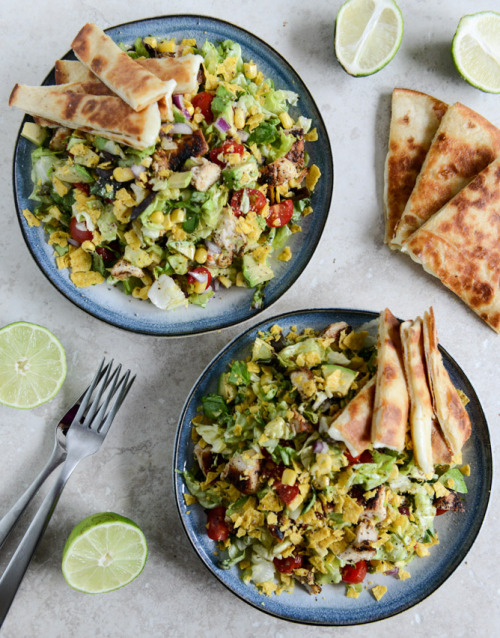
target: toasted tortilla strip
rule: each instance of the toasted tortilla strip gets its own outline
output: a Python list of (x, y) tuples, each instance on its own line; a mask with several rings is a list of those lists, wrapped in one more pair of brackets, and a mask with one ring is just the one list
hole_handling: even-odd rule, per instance
[(465, 188), (411, 236), (403, 246), (403, 250), (407, 253), (427, 271), (437, 277), (498, 333), (500, 330), (500, 158), (497, 158)]
[(463, 446), (471, 434), (471, 424), (469, 416), (445, 367), (439, 349), (434, 315), (432, 307), (424, 315), (423, 331), (424, 339), (424, 350), (434, 407), (442, 432), (447, 443), (454, 455), (460, 454)]
[(344, 408), (340, 414), (331, 421), (327, 426), (326, 432), (332, 439), (344, 442), (353, 457), (357, 457), (365, 450), (371, 447), (371, 424), (373, 413), (375, 390), (375, 377), (373, 377)]
[[(198, 76), (203, 58), (199, 55), (188, 54), (177, 58), (168, 57), (137, 59), (137, 63), (163, 81), (175, 80), (176, 84), (173, 90), (173, 94), (183, 94), (197, 92), (199, 84)], [(55, 64), (55, 76), (56, 84), (62, 84), (70, 82), (81, 82), (99, 79), (82, 62), (73, 60), (57, 60)]]
[(134, 110), (139, 111), (158, 101), (166, 95), (172, 95), (173, 84), (164, 82), (138, 64), (123, 51), (96, 25), (88, 22), (80, 31), (73, 41), (72, 48), (78, 58), (105, 84)]
[(401, 324), (401, 335), (404, 357), (404, 366), (409, 389), (410, 403), (410, 427), (415, 457), (418, 464), (423, 471), (428, 474), (433, 472), (432, 439), (432, 427), (435, 417), (432, 405), (432, 400), (426, 372), (423, 339), (422, 319), (418, 317), (415, 321), (408, 321)]
[(427, 94), (407, 89), (395, 88), (392, 94), (391, 117), (388, 151), (385, 168), (384, 208), (385, 218), (385, 243), (391, 244), (395, 230), (416, 182), (417, 178), (440, 122), (448, 107), (447, 104)]
[(371, 435), (374, 448), (385, 447), (399, 451), (403, 451), (408, 420), (409, 402), (409, 396), (404, 371), (403, 357), (400, 333), (400, 321), (387, 309), (380, 314), (377, 345), (377, 366), (374, 410)]
[(398, 247), (416, 230), (465, 186), (481, 171), (500, 154), (500, 131), (483, 117), (460, 103), (449, 107), (442, 119), (432, 144), (428, 152), (413, 190), (404, 210), (392, 243)]
[(97, 134), (143, 150), (155, 143), (161, 126), (160, 114), (156, 103), (138, 113), (133, 110), (118, 97), (94, 95), (55, 90), (51, 87), (31, 87), (17, 84), (12, 91), (9, 101), (9, 106), (15, 106), (32, 115), (41, 117), (61, 125)]
[[(441, 429), (437, 420), (434, 420), (432, 424), (431, 437), (432, 453), (434, 465), (449, 465), (454, 459), (453, 455), (447, 444)], [(456, 458), (456, 462), (460, 462)]]

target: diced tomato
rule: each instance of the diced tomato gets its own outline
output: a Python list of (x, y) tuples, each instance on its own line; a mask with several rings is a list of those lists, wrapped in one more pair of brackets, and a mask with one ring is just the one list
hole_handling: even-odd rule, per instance
[(366, 450), (360, 455), (354, 458), (347, 449), (344, 453), (348, 461), (349, 465), (353, 465), (359, 463), (369, 463), (373, 462), (373, 457), (370, 451)]
[(72, 217), (70, 224), (70, 234), (73, 239), (81, 244), (85, 241), (91, 241), (93, 238), (93, 234), (87, 227), (85, 222), (78, 222), (76, 217)]
[(83, 192), (88, 196), (90, 195), (90, 185), (86, 183), (74, 183), (74, 187), (77, 188)]
[(215, 95), (207, 92), (201, 92), (192, 98), (191, 102), (194, 108), (198, 107), (204, 118), (207, 124), (211, 124), (213, 121), (213, 114), (211, 110), (211, 104)]
[(210, 271), (206, 268), (202, 266), (193, 269), (187, 276), (187, 281), (188, 285), (194, 285), (197, 283), (199, 283), (197, 278), (190, 273), (195, 273), (206, 276), (206, 283), (205, 290), (210, 286), (212, 278)]
[(221, 541), (225, 540), (229, 537), (230, 531), (228, 526), (225, 521), (225, 517), (226, 509), (222, 506), (218, 506), (208, 511), (207, 518), (207, 534), (209, 538), (215, 541)]
[(270, 212), (266, 219), (266, 222), (269, 227), (281, 227), (287, 224), (291, 220), (293, 213), (293, 203), (291, 199), (281, 201), (281, 202), (270, 207)]
[(104, 262), (109, 262), (115, 259), (115, 253), (107, 247), (99, 246), (97, 247), (96, 248), (96, 253), (101, 256)]
[(210, 161), (224, 168), (226, 164), (224, 157), (231, 154), (236, 154), (243, 155), (244, 151), (244, 145), (228, 140), (226, 140), (218, 147), (213, 148), (210, 152)]
[(285, 558), (280, 559), (278, 558), (274, 558), (273, 561), (275, 568), (281, 573), (288, 574), (292, 573), (294, 569), (297, 569), (301, 567), (303, 562), (303, 558), (300, 554), (296, 556), (292, 555)]
[(289, 505), (295, 498), (299, 493), (299, 488), (297, 484), (289, 486), (282, 483), (278, 481), (273, 485), (278, 495), (285, 505)]
[(266, 198), (262, 192), (256, 189), (249, 188), (247, 189), (242, 189), (235, 191), (231, 199), (230, 204), (233, 210), (234, 215), (238, 217), (242, 215), (241, 207), (241, 203), (245, 190), (249, 200), (249, 210), (258, 213), (263, 209), (267, 202)]
[(442, 515), (448, 511), (444, 509), (438, 508), (436, 510), (436, 516), (438, 516)]
[(342, 568), (341, 572), (342, 576), (342, 580), (347, 583), (353, 584), (357, 584), (362, 582), (366, 575), (368, 570), (366, 561), (362, 560), (353, 565), (346, 565)]

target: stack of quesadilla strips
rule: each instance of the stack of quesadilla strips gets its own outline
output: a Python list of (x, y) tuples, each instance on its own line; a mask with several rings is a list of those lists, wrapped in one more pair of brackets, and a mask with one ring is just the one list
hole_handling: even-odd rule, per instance
[(496, 331), (500, 333), (500, 131), (479, 114), (459, 103), (449, 106), (429, 95), (405, 89), (395, 89), (393, 93), (389, 146), (386, 162), (384, 202), (385, 222), (385, 241), (390, 247), (407, 253), (426, 270), (437, 277)]
[(410, 439), (416, 462), (425, 474), (432, 474), (434, 466), (460, 461), (463, 446), (471, 434), (471, 422), (457, 390), (454, 386), (445, 367), (439, 350), (433, 309), (431, 307), (424, 317), (401, 323), (387, 308), (380, 314), (378, 328), (377, 359), (377, 370), (375, 375), (328, 425), (328, 433), (333, 439), (343, 441), (352, 455), (356, 458), (369, 448), (387, 448), (401, 453)]
[(43, 126), (63, 126), (102, 136), (141, 150), (156, 143), (162, 122), (173, 121), (172, 94), (196, 92), (198, 87), (198, 74), (202, 60), (202, 56), (189, 54), (177, 59), (168, 57), (155, 59), (133, 60), (97, 26), (89, 23), (82, 28), (72, 43), (72, 49), (80, 61), (60, 60), (56, 62), (56, 86), (32, 87), (16, 84), (9, 99), (9, 105), (18, 107), (31, 115)]

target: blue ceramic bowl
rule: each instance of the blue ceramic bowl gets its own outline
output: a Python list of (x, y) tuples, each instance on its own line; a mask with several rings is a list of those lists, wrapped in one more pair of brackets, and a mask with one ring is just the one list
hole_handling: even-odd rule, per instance
[[(27, 245), (40, 269), (53, 285), (73, 303), (90, 314), (113, 325), (130, 331), (158, 336), (177, 336), (201, 333), (230, 326), (249, 319), (268, 307), (288, 290), (308, 264), (320, 239), (330, 207), (333, 187), (333, 171), (332, 154), (327, 132), (320, 113), (308, 89), (293, 69), (274, 49), (251, 33), (241, 28), (217, 19), (199, 16), (179, 15), (161, 17), (132, 22), (108, 29), (107, 33), (116, 41), (132, 44), (138, 36), (153, 35), (196, 39), (200, 45), (207, 39), (214, 42), (231, 39), (240, 43), (244, 59), (253, 59), (265, 75), (273, 79), (276, 87), (292, 90), (299, 94), (298, 111), (311, 119), (318, 131), (319, 141), (308, 146), (312, 161), (320, 168), (322, 176), (313, 195), (312, 202), (315, 212), (304, 219), (302, 232), (294, 235), (290, 244), (293, 254), (292, 260), (286, 264), (275, 259), (272, 265), (276, 275), (266, 288), (263, 308), (256, 310), (251, 308), (252, 290), (235, 287), (217, 292), (205, 309), (192, 305), (187, 309), (165, 312), (148, 303), (128, 297), (120, 291), (104, 284), (87, 288), (76, 288), (70, 280), (68, 270), (57, 270), (53, 253), (42, 228), (29, 228), (21, 211), (26, 208), (32, 210), (35, 204), (28, 198), (32, 191), (31, 172), (31, 153), (34, 146), (18, 134), (14, 158), (14, 190), (18, 219)], [(53, 70), (45, 79), (44, 84), (54, 84)], [(65, 57), (74, 58), (69, 52)]]
[(468, 493), (465, 497), (465, 514), (450, 513), (435, 520), (440, 542), (427, 558), (416, 558), (410, 565), (411, 578), (405, 581), (382, 575), (370, 575), (370, 582), (387, 585), (388, 591), (379, 602), (366, 590), (356, 599), (346, 598), (343, 585), (324, 586), (320, 596), (312, 596), (298, 585), (292, 594), (269, 597), (261, 595), (253, 585), (245, 585), (240, 578), (237, 567), (225, 572), (219, 566), (215, 543), (206, 536), (206, 516), (200, 505), (186, 506), (183, 496), (187, 490), (179, 471), (193, 467), (193, 444), (191, 440), (191, 422), (204, 395), (216, 391), (218, 377), (234, 359), (246, 358), (250, 354), (252, 344), (259, 331), (267, 330), (276, 322), (287, 332), (293, 324), (300, 331), (307, 327), (320, 330), (335, 321), (345, 321), (355, 327), (377, 317), (376, 313), (353, 310), (326, 309), (287, 313), (268, 319), (249, 329), (226, 346), (202, 373), (185, 403), (178, 428), (174, 452), (174, 482), (177, 506), (184, 528), (195, 551), (209, 570), (230, 590), (243, 600), (258, 609), (280, 618), (305, 624), (333, 626), (362, 624), (387, 618), (405, 610), (420, 602), (442, 585), (464, 559), (478, 534), (486, 513), (492, 480), (492, 456), (487, 424), (476, 394), (465, 375), (455, 361), (441, 348), (445, 365), (455, 386), (464, 392), (470, 399), (467, 409), (473, 425), (472, 434), (463, 451), (464, 463), (470, 464), (472, 472), (467, 479)]

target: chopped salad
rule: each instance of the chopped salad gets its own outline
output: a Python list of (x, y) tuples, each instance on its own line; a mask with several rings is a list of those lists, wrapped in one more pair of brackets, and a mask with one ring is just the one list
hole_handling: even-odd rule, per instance
[(156, 144), (141, 151), (106, 138), (62, 127), (46, 128), (29, 124), (29, 138), (39, 144), (32, 154), (32, 170), (34, 211), (23, 211), (29, 223), (45, 226), (59, 269), (69, 268), (71, 281), (79, 288), (106, 282), (141, 300), (148, 300), (165, 311), (191, 304), (205, 307), (215, 290), (238, 286), (254, 289), (253, 307), (262, 306), (265, 285), (275, 276), (269, 261), (272, 254), (285, 263), (293, 257), (287, 241), (292, 234), (301, 230), (301, 219), (312, 212), (310, 197), (320, 176), (319, 168), (310, 164), (306, 144), (318, 138), (311, 120), (300, 115), (292, 117), (289, 106), (297, 104), (298, 94), (274, 86), (272, 79), (266, 78), (253, 61), (243, 61), (240, 44), (227, 40), (218, 44), (207, 41), (199, 48), (195, 40), (138, 38), (133, 47), (122, 46), (132, 58), (156, 56), (181, 56), (191, 52), (203, 55), (197, 94), (173, 95), (174, 122), (164, 123)]
[[(342, 321), (320, 333), (307, 329), (300, 333), (292, 330), (286, 335), (278, 325), (256, 337), (250, 358), (234, 361), (220, 377), (217, 393), (204, 395), (198, 416), (192, 419), (195, 465), (184, 471), (186, 505), (198, 503), (207, 511), (207, 535), (223, 549), (221, 566), (227, 570), (238, 564), (242, 579), (269, 595), (292, 590), (297, 581), (317, 595), (325, 584), (345, 583), (347, 596), (358, 597), (368, 573), (383, 573), (403, 580), (411, 576), (406, 566), (416, 557), (426, 556), (438, 541), (433, 519), (448, 510), (465, 511), (460, 494), (467, 492), (464, 476), (469, 472), (468, 466), (435, 466), (434, 473), (425, 475), (415, 462), (409, 434), (403, 452), (386, 449), (369, 449), (354, 459), (344, 443), (330, 438), (329, 423), (376, 373), (376, 322), (354, 330)], [(377, 584), (371, 591), (378, 601), (387, 587)]]

